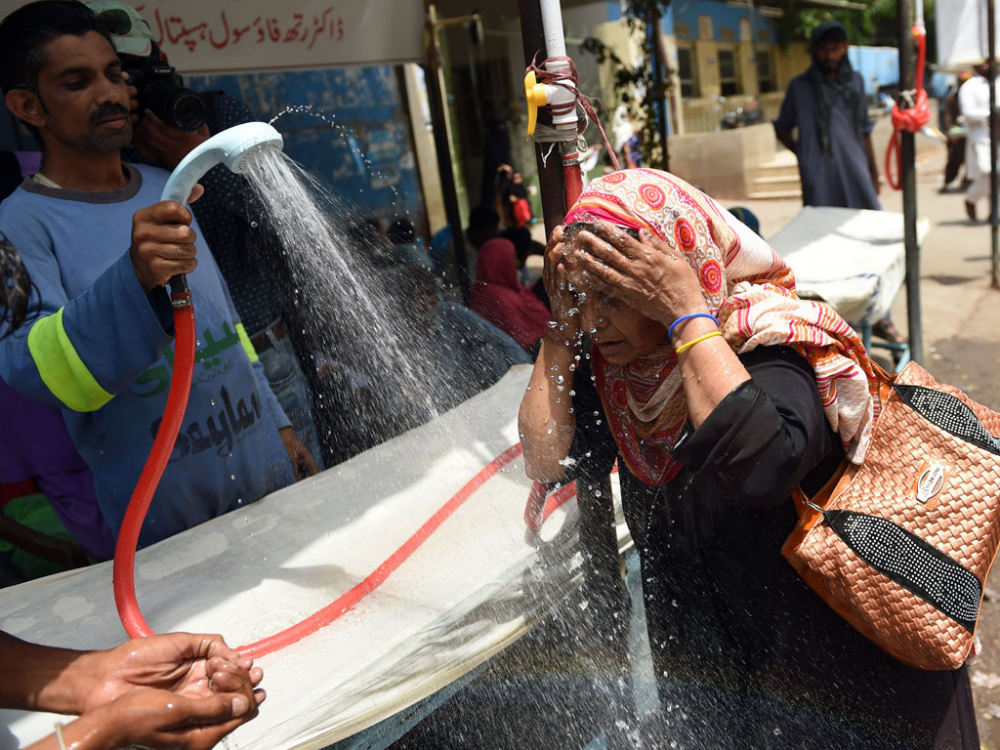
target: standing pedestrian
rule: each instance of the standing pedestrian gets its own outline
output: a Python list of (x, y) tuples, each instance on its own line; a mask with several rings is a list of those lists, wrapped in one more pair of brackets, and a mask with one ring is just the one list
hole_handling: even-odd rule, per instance
[[(837, 21), (828, 21), (817, 27), (811, 37), (812, 67), (791, 81), (778, 118), (774, 123), (778, 140), (797, 156), (804, 204), (814, 206), (833, 206), (880, 210), (881, 206), (878, 199), (880, 180), (870, 136), (874, 126), (869, 116), (862, 78), (852, 67), (847, 55), (848, 39), (845, 27)], [(797, 142), (791, 132), (797, 125), (799, 131)]]
[[(774, 123), (778, 140), (797, 155), (804, 205), (881, 210), (879, 199), (880, 179), (870, 135), (874, 125), (870, 118), (861, 74), (854, 71), (847, 54), (849, 45), (845, 27), (837, 21), (828, 21), (819, 25), (813, 32), (811, 46), (813, 63), (807, 71), (794, 78), (790, 84), (778, 118)], [(894, 343), (905, 343), (905, 337), (897, 330), (890, 317), (886, 316), (872, 327), (876, 334)], [(797, 142), (791, 132), (797, 125), (799, 133)]]
[(990, 160), (990, 129), (989, 116), (990, 110), (988, 77), (989, 73), (989, 62), (982, 61), (973, 67), (976, 74), (963, 84), (959, 90), (959, 105), (967, 125), (966, 166), (967, 176), (971, 183), (966, 193), (965, 204), (966, 212), (970, 220), (976, 221), (976, 203), (982, 199), (988, 197), (991, 167)]
[[(944, 180), (940, 192), (944, 193), (948, 190), (948, 186), (957, 178), (966, 159), (967, 141), (967, 133), (959, 101), (959, 90), (964, 83), (969, 80), (970, 75), (968, 71), (964, 71), (958, 74), (956, 84), (949, 92), (944, 102), (942, 128), (947, 138), (947, 149), (948, 156), (944, 176)], [(966, 174), (962, 181), (962, 189), (967, 187), (968, 178)]]

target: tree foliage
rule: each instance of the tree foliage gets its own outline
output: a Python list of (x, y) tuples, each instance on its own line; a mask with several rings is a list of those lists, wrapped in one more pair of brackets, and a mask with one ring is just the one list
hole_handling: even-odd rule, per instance
[[(615, 93), (619, 101), (627, 107), (640, 138), (642, 156), (648, 164), (668, 168), (666, 144), (662, 142), (658, 118), (667, 116), (667, 103), (672, 87), (672, 73), (661, 53), (659, 34), (649, 34), (649, 23), (659, 24), (659, 20), (667, 11), (671, 0), (627, 0), (623, 9), (623, 17), (630, 35), (640, 41), (644, 54), (635, 66), (627, 65), (611, 47), (594, 37), (585, 39), (582, 48), (593, 55), (599, 64), (609, 63), (613, 64)], [(662, 62), (660, 82), (656, 80), (652, 63), (655, 55), (660, 55)]]
[[(814, 29), (821, 23), (828, 20), (836, 20), (842, 23), (847, 30), (851, 45), (898, 47), (897, 0), (870, 0), (865, 11), (848, 10), (802, 9), (786, 11), (783, 17), (777, 20), (780, 43), (786, 44), (796, 41), (808, 41)], [(924, 0), (925, 25), (928, 33), (928, 60), (936, 59), (935, 26), (934, 18), (935, 8), (934, 0)]]

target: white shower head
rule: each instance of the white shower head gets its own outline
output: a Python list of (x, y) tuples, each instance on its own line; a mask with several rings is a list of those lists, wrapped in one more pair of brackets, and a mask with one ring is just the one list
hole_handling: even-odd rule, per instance
[(283, 138), (271, 125), (261, 122), (249, 122), (225, 130), (212, 137), (191, 151), (178, 165), (170, 176), (164, 188), (161, 200), (171, 200), (183, 203), (187, 201), (194, 186), (205, 173), (218, 164), (224, 164), (233, 172), (242, 174), (247, 172), (252, 161), (259, 152), (270, 149), (283, 150)]

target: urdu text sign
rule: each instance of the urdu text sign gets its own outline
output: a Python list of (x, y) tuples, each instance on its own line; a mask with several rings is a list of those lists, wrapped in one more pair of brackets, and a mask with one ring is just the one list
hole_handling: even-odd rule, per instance
[[(180, 72), (230, 72), (399, 63), (420, 60), (424, 20), (423, 2), (419, 0), (288, 0), (281, 2), (270, 0), (129, 0), (150, 24), (154, 39)], [(0, 0), (0, 18), (24, 2), (17, 0)]]

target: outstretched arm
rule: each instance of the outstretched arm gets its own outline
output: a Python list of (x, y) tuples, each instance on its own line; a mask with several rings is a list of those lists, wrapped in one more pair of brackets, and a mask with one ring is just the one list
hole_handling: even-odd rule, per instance
[[(0, 707), (83, 715), (62, 730), (64, 744), (79, 748), (116, 748), (129, 742), (152, 747), (209, 748), (238, 725), (253, 718), (266, 694), (256, 688), (264, 674), (248, 658), (229, 648), (220, 636), (178, 633), (133, 640), (109, 650), (86, 652), (35, 645), (0, 632), (0, 661), (5, 667), (6, 680), (0, 681)], [(52, 736), (32, 746), (32, 750), (60, 747), (58, 737)]]

